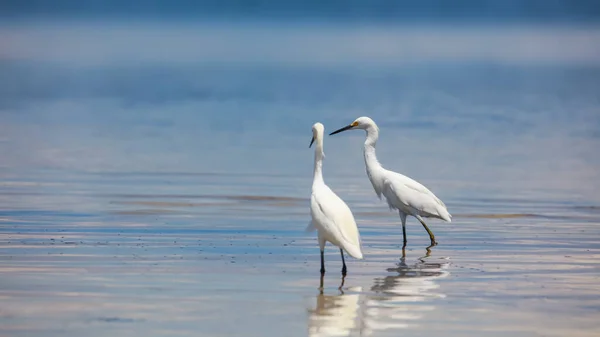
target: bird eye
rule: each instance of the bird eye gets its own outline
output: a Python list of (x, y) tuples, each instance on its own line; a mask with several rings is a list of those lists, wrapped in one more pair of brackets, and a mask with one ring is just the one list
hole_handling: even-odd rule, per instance
[(355, 121), (356, 122), (354, 122), (350, 125), (353, 127), (355, 127), (359, 125), (359, 123)]

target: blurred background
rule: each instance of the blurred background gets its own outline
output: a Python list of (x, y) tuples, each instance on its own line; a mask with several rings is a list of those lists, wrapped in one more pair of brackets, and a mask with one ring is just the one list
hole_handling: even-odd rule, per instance
[[(313, 153), (307, 148), (313, 123), (320, 120), (330, 132), (363, 115), (371, 116), (382, 128), (379, 150), (382, 163), (420, 179), (503, 183), (523, 189), (540, 188), (562, 189), (576, 185), (588, 197), (596, 191), (599, 178), (600, 96), (600, 4), (596, 1), (434, 1), (168, 1), (64, 0), (52, 1), (7, 1), (0, 3), (0, 149), (3, 174), (31, 169), (88, 172), (180, 172), (301, 174), (310, 179)], [(363, 175), (361, 145), (363, 135), (357, 132), (326, 140), (326, 175)]]

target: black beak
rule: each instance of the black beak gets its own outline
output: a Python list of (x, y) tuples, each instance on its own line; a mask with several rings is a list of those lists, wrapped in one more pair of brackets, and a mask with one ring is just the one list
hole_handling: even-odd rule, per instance
[(310, 143), (309, 148), (311, 147), (314, 142), (315, 139), (314, 136), (313, 136)]
[(350, 125), (346, 126), (331, 133), (328, 135), (333, 135), (350, 129), (353, 128), (353, 125)]

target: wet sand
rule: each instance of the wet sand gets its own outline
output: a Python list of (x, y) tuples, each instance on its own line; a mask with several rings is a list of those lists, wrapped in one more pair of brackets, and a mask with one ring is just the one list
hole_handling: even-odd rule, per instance
[[(339, 192), (354, 210), (360, 227), (365, 260), (347, 259), (349, 272), (341, 288), (341, 263), (337, 249), (326, 246), (326, 274), (320, 290), (318, 246), (314, 234), (303, 233), (309, 219), (306, 178), (270, 177), (268, 186), (255, 177), (158, 175), (145, 177), (86, 174), (64, 178), (50, 175), (39, 179), (7, 179), (0, 187), (2, 206), (0, 217), (0, 336), (104, 336), (108, 335), (187, 336), (421, 336), (425, 334), (453, 336), (597, 336), (600, 332), (600, 213), (598, 205), (559, 201), (558, 197), (513, 199), (498, 195), (478, 198), (449, 185), (444, 190), (444, 200), (454, 215), (452, 224), (429, 221), (440, 245), (426, 251), (428, 236), (412, 218), (407, 224), (408, 244), (403, 257), (401, 246), (402, 234), (396, 213), (389, 212), (370, 190), (348, 190)], [(349, 186), (353, 178), (331, 179), (334, 186)], [(236, 193), (223, 186), (235, 184)]]

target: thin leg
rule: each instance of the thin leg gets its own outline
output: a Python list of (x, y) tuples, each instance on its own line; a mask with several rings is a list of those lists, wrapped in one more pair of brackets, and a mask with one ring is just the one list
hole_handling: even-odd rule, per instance
[(324, 251), (322, 250), (320, 251), (321, 263), (321, 267), (320, 271), (321, 275), (324, 275), (325, 273), (324, 256)]
[(416, 216), (416, 217), (421, 223), (425, 229), (428, 233), (430, 238), (431, 244), (430, 248), (432, 246), (438, 245), (437, 244), (436, 240), (435, 242), (435, 237), (433, 233), (430, 230), (421, 217), (422, 216)]
[(347, 270), (344, 258), (343, 250), (340, 247), (341, 258), (343, 263), (342, 274), (345, 277), (347, 273)]
[(429, 257), (431, 254), (431, 248), (435, 245), (431, 245), (427, 247), (426, 248), (426, 255), (423, 257), (425, 258)]
[(324, 255), (324, 250), (326, 241), (322, 235), (322, 233), (320, 232), (318, 232), (318, 238), (321, 257), (321, 267), (320, 271), (322, 276), (325, 272)]
[(324, 277), (324, 274), (321, 274), (320, 279), (320, 284), (319, 291), (320, 289), (320, 294), (323, 294)]
[(344, 273), (342, 277), (341, 283), (338, 289), (340, 290), (341, 294), (344, 294), (343, 290), (344, 282), (345, 284), (345, 279), (346, 275)]
[(406, 219), (407, 215), (404, 213), (400, 211), (399, 214), (401, 219), (403, 232), (403, 247), (405, 247), (407, 243), (406, 228)]

